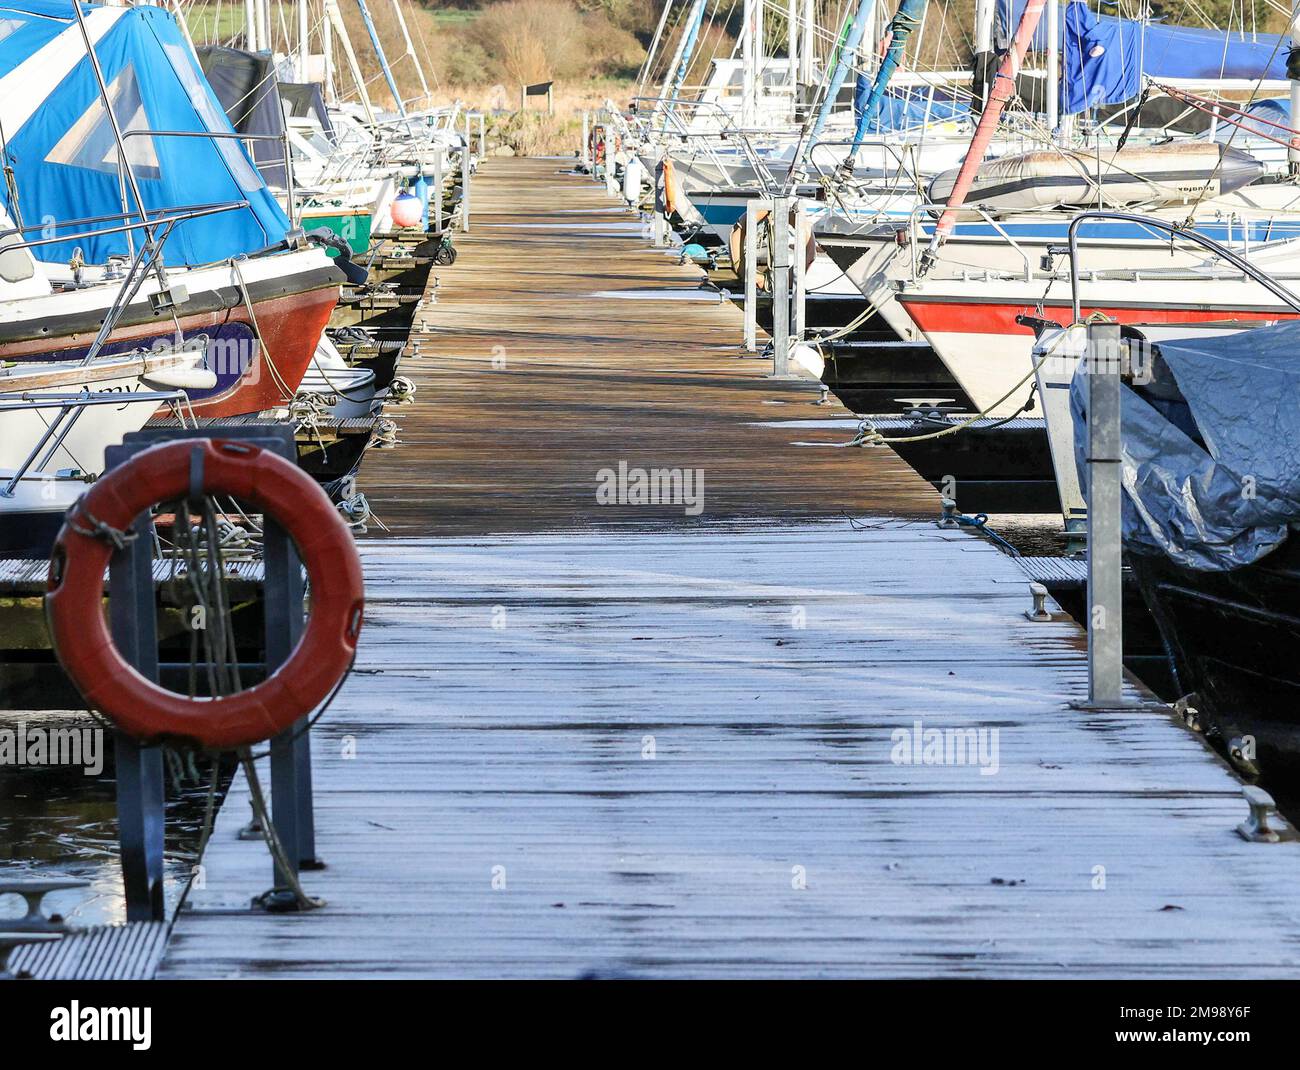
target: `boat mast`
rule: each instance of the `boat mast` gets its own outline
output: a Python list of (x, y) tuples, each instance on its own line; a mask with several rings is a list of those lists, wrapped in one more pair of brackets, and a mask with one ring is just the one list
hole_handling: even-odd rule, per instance
[(664, 5), (642, 68), (638, 82), (638, 96), (644, 96), (646, 84), (649, 78), (672, 4), (672, 0), (665, 0)]
[(815, 0), (804, 0), (803, 29), (803, 40), (799, 55), (800, 67), (799, 81), (806, 86), (811, 86), (814, 78), (815, 42), (816, 17), (815, 12)]
[(676, 99), (680, 86), (679, 70), (683, 76), (688, 63), (687, 54), (688, 44), (692, 44), (694, 35), (693, 28), (698, 29), (698, 25), (695, 21), (697, 10), (702, 19), (703, 5), (702, 0), (695, 0), (695, 6), (687, 14), (681, 25), (681, 32), (671, 60), (665, 72), (656, 103), (652, 112), (652, 120), (661, 110), (666, 111), (668, 107), (668, 101)]
[(245, 43), (247, 51), (254, 53), (259, 52), (258, 39), (259, 35), (258, 28), (258, 19), (256, 5), (256, 0), (244, 0), (245, 26)]
[[(1300, 121), (1300, 78), (1292, 76), (1290, 80), (1290, 125), (1294, 129)], [(1288, 149), (1288, 170), (1293, 175), (1300, 174), (1300, 137), (1292, 139)], [(1293, 46), (1300, 40), (1300, 0), (1296, 0), (1293, 6), (1290, 27), (1290, 36)], [(1289, 68), (1293, 65), (1288, 61)]]
[(259, 36), (262, 50), (274, 55), (273, 40), (273, 28), (269, 0), (257, 0), (257, 8), (259, 16)]
[(1028, 0), (1011, 47), (1000, 66), (973, 138), (923, 260), (926, 267), (955, 224), (957, 210), (964, 202), (994, 134), (1007, 101), (1014, 95), (1016, 78), (1044, 9), (1045, 0)]
[(859, 0), (856, 11), (841, 39), (837, 52), (835, 66), (826, 87), (826, 94), (822, 101), (809, 138), (808, 152), (821, 135), (832, 111), (842, 87), (847, 77), (868, 24), (873, 18), (874, 0)]
[(788, 82), (792, 91), (792, 99), (797, 97), (799, 38), (799, 0), (787, 0), (787, 28)]
[(845, 159), (842, 170), (846, 177), (852, 174), (861, 144), (870, 126), (875, 120), (888, 83), (904, 54), (907, 41), (914, 29), (920, 25), (926, 8), (927, 0), (901, 0), (898, 9), (889, 25), (890, 39), (888, 48), (877, 71), (870, 94), (859, 117), (855, 131), (853, 143)]
[(1060, 77), (1060, 9), (1058, 0), (1047, 0), (1046, 21), (1047, 46), (1046, 51), (1046, 115), (1048, 132), (1054, 138), (1058, 136), (1059, 114)]
[(415, 50), (409, 30), (401, 8), (401, 0), (391, 0), (393, 9), (404, 41), (405, 51), (403, 58), (409, 56), (413, 63), (421, 86), (423, 96), (422, 103), (427, 106), (429, 102), (430, 92), (426, 76), (419, 58)]
[[(975, 10), (974, 42), (975, 64), (980, 65), (985, 63), (984, 57), (988, 56), (993, 50), (992, 42), (996, 0), (977, 0)], [(984, 104), (982, 99), (979, 104)]]
[(345, 24), (337, 0), (324, 0), (325, 9), (327, 20), (338, 35), (350, 73), (357, 90), (367, 120), (371, 125), (375, 125), (376, 119), (366, 86)]
[(323, 58), (323, 72), (324, 96), (327, 103), (337, 103), (337, 95), (334, 84), (333, 73), (333, 33), (332, 24), (329, 18), (323, 17), (321, 23), (321, 34)]
[(406, 118), (406, 110), (397, 86), (395, 79), (365, 0), (357, 0), (358, 7), (362, 16), (366, 30), (378, 59), (388, 88), (394, 100), (397, 111), (400, 117)]
[(744, 0), (742, 39), (743, 84), (741, 114), (741, 125), (748, 128), (756, 125), (763, 56), (763, 15), (762, 0)]
[(298, 47), (298, 53), (297, 74), (300, 82), (308, 82), (309, 26), (307, 0), (297, 0), (296, 4)]

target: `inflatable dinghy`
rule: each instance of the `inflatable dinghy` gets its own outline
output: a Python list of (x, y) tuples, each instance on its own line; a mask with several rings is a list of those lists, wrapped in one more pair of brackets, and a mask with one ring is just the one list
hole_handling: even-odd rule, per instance
[[(1216, 143), (1191, 141), (1154, 146), (1134, 146), (1100, 153), (1060, 149), (1030, 152), (986, 161), (979, 169), (965, 203), (999, 211), (1017, 211), (1057, 207), (1116, 207), (1186, 203), (1231, 192), (1253, 182), (1265, 172), (1262, 164), (1246, 152)], [(933, 178), (927, 194), (932, 204), (946, 203), (958, 173), (956, 167)]]

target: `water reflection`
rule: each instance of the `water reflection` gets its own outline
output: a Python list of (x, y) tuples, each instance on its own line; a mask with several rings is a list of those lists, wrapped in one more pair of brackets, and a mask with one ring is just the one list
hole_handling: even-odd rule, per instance
[[(78, 927), (126, 921), (118, 852), (112, 734), (104, 732), (104, 767), (99, 775), (86, 775), (82, 766), (0, 764), (0, 879), (66, 876), (89, 880), (90, 887), (49, 894), (44, 903)], [(165, 869), (166, 899), (169, 911), (178, 900), (195, 862), (205, 807), (212, 759), (199, 755), (191, 762), (169, 762), (166, 810)], [(97, 727), (88, 714), (72, 711), (50, 712), (0, 712), (0, 730), (18, 731), (21, 724), (47, 732), (63, 729), (80, 730)], [(0, 919), (22, 915), (26, 906), (18, 896), (0, 896)], [(229, 782), (234, 764), (227, 762), (219, 781), (222, 795)]]

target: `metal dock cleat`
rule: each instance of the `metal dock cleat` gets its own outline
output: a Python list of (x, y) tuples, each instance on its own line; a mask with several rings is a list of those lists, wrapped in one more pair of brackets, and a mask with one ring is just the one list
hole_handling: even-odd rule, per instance
[(32, 933), (63, 933), (67, 927), (61, 915), (53, 914), (47, 916), (41, 912), (41, 905), (45, 895), (51, 892), (88, 887), (91, 882), (80, 878), (47, 878), (33, 879), (0, 880), (0, 895), (11, 894), (22, 896), (27, 903), (27, 911), (24, 916), (14, 919), (0, 919), (0, 925), (9, 933), (25, 932)]
[(1246, 841), (1262, 843), (1274, 843), (1295, 838), (1295, 832), (1278, 813), (1275, 801), (1270, 794), (1257, 786), (1248, 785), (1243, 788), (1243, 794), (1250, 807), (1250, 816), (1246, 821), (1238, 825), (1236, 830)]
[(1049, 622), (1053, 619), (1051, 614), (1046, 607), (1046, 600), (1049, 593), (1047, 587), (1038, 581), (1031, 581), (1029, 585), (1032, 601), (1032, 608), (1025, 611), (1025, 616), (1028, 620), (1036, 622)]

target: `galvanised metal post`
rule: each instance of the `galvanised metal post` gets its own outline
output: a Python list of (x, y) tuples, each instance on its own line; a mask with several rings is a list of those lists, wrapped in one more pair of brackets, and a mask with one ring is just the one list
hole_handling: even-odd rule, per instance
[(801, 200), (796, 198), (794, 204), (793, 294), (791, 327), (792, 345), (802, 341), (806, 328), (806, 282), (807, 266), (806, 249), (811, 237), (811, 220)]
[(1086, 364), (1088, 398), (1087, 431), (1088, 503), (1088, 641), (1089, 705), (1102, 707), (1119, 706), (1123, 700), (1121, 488), (1121, 431), (1120, 326), (1116, 323), (1089, 324)]
[[(120, 855), (128, 922), (165, 920), (163, 872), (165, 793), (162, 747), (142, 744), (122, 732), (114, 732)], [(132, 524), (135, 540), (113, 554), (110, 565), (110, 625), (114, 642), (126, 660), (145, 678), (157, 684), (159, 677), (155, 599), (152, 572), (152, 518), (144, 513)], [(135, 451), (119, 446), (106, 451), (106, 468), (110, 469), (124, 462)]]
[(472, 142), (470, 120), (467, 113), (465, 131), (465, 141), (462, 156), (462, 202), (461, 225), (464, 232), (468, 233), (471, 228), (470, 222), (471, 186), (471, 160), (472, 156), (471, 141)]
[(791, 231), (790, 224), (791, 198), (777, 195), (772, 201), (773, 238), (769, 256), (772, 268), (769, 273), (772, 296), (773, 334), (773, 376), (786, 377), (789, 373), (790, 323), (790, 273)]
[(755, 197), (746, 201), (745, 213), (744, 272), (744, 324), (743, 345), (748, 352), (757, 352), (757, 326), (756, 315), (757, 293), (757, 245), (758, 213), (764, 203)]
[[(319, 867), (315, 854), (310, 747), (308, 720), (305, 716), (271, 742), (272, 816), (276, 832), (294, 869)], [(264, 617), (266, 670), (268, 675), (288, 659), (303, 632), (304, 585), (300, 558), (295, 546), (279, 524), (267, 517), (264, 522)], [(289, 882), (273, 862), (274, 888), (284, 888)]]

